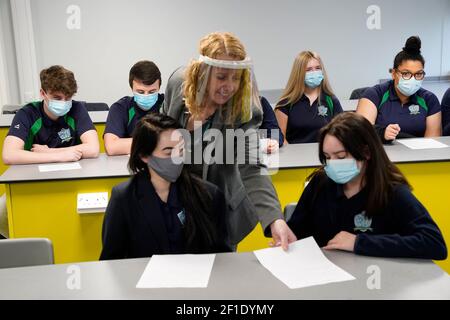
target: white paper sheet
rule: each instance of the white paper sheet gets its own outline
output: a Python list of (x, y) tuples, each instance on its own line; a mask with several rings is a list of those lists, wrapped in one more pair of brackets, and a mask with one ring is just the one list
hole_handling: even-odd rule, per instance
[(410, 139), (402, 139), (396, 140), (397, 142), (402, 144), (411, 149), (429, 149), (444, 148), (449, 147), (449, 146), (436, 140), (429, 138), (414, 138)]
[(81, 165), (77, 162), (73, 162), (73, 163), (52, 164), (44, 165), (39, 165), (38, 167), (40, 172), (46, 172), (59, 171), (63, 171), (72, 170), (81, 169)]
[(145, 269), (136, 287), (137, 288), (206, 288), (208, 284), (215, 257), (215, 254), (202, 254), (196, 255), (188, 254), (180, 255), (153, 255)]
[(316, 243), (313, 236), (290, 244), (288, 252), (283, 251), (281, 247), (265, 249), (254, 251), (254, 253), (262, 265), (267, 269), (277, 278), (292, 289), (343, 281), (354, 280), (354, 277), (331, 262), (326, 258)]

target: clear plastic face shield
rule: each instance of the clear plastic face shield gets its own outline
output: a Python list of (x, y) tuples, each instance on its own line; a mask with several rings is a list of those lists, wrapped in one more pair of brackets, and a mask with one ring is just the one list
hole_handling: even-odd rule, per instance
[(221, 107), (222, 114), (227, 120), (232, 119), (237, 119), (241, 122), (245, 123), (252, 118), (252, 106), (260, 106), (259, 96), (253, 70), (253, 63), (248, 57), (243, 60), (226, 60), (214, 59), (206, 56), (200, 55), (199, 60), (201, 64), (197, 81), (196, 105), (200, 106), (217, 105)]

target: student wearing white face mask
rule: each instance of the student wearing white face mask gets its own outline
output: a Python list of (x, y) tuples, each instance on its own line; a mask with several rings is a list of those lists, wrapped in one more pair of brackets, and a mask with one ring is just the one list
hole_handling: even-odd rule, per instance
[(425, 208), (414, 196), (406, 179), (396, 166), (390, 161), (372, 125), (362, 116), (355, 113), (342, 113), (334, 118), (330, 123), (321, 130), (319, 138), (319, 158), (323, 166), (309, 177), (310, 181), (304, 191), (288, 224), (299, 239), (313, 235), (319, 246), (329, 249), (345, 250), (362, 255), (389, 257), (403, 257), (442, 260), (447, 257), (447, 250), (441, 232)]
[(364, 116), (374, 125), (383, 143), (389, 143), (397, 138), (424, 137), (433, 137), (442, 135), (441, 114), (441, 107), (438, 99), (433, 93), (422, 88), (422, 83), (425, 76), (425, 61), (421, 53), (421, 42), (418, 36), (412, 36), (407, 39), (405, 46), (396, 56), (391, 71), (392, 80), (386, 82), (367, 89), (360, 100), (356, 112)]
[(138, 121), (147, 114), (153, 112), (159, 112), (161, 106), (164, 99), (164, 95), (159, 93), (161, 82), (161, 74), (159, 69), (156, 64), (150, 61), (144, 60), (138, 62), (131, 67), (129, 74), (129, 84), (134, 96), (125, 96), (113, 104), (110, 108), (107, 119), (104, 134), (105, 149), (108, 155), (121, 155), (130, 153), (133, 131)]
[(76, 161), (82, 158), (96, 158), (99, 153), (99, 145), (97, 133), (83, 102), (72, 100), (73, 95), (77, 92), (77, 84), (73, 73), (61, 66), (53, 66), (40, 72), (41, 87), (40, 92), (43, 100), (27, 104), (16, 113), (3, 146), (3, 160), (5, 164), (21, 164)]
[(157, 113), (144, 116), (137, 124), (133, 136), (129, 165), (132, 176), (130, 180), (114, 187), (105, 215), (102, 234), (103, 246), (100, 260), (147, 257), (157, 254), (206, 253), (231, 251), (226, 243), (227, 233), (225, 221), (226, 203), (223, 194), (215, 185), (201, 180), (190, 173), (183, 166), (184, 141), (181, 133), (177, 130), (179, 126), (173, 118)]

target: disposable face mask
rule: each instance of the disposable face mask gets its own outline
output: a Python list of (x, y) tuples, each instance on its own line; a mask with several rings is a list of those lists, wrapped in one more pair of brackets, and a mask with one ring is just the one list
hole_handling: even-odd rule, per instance
[(305, 83), (307, 86), (311, 88), (315, 88), (319, 86), (323, 80), (323, 74), (322, 70), (320, 70), (316, 71), (306, 72), (305, 77)]
[(72, 106), (72, 100), (66, 100), (68, 101), (60, 100), (49, 100), (48, 103), (48, 108), (50, 112), (54, 115), (59, 117), (62, 116), (66, 115), (70, 110)]
[(397, 87), (402, 94), (409, 97), (410, 96), (414, 94), (421, 88), (423, 80), (416, 80), (413, 76), (411, 79), (407, 80), (400, 78)]
[(151, 109), (156, 103), (158, 99), (158, 93), (148, 94), (147, 95), (143, 94), (134, 93), (134, 99), (137, 104), (142, 110), (147, 111)]
[(339, 184), (344, 184), (350, 181), (354, 178), (359, 175), (360, 171), (358, 167), (355, 159), (338, 159), (336, 160), (327, 160), (327, 164), (325, 167), (325, 171), (328, 177), (334, 181)]
[(160, 176), (164, 179), (170, 182), (175, 182), (181, 174), (184, 164), (182, 158), (173, 159), (170, 157), (166, 158), (162, 158), (153, 156), (150, 156), (148, 163), (148, 167), (152, 169)]

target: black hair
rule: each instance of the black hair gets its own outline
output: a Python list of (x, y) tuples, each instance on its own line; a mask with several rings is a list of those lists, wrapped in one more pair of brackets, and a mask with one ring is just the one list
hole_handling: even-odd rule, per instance
[[(189, 253), (204, 253), (220, 246), (224, 239), (219, 239), (220, 232), (216, 227), (219, 221), (212, 209), (212, 195), (208, 193), (203, 181), (188, 172), (188, 168), (184, 167), (180, 176), (177, 181), (178, 191), (185, 211), (186, 219), (186, 225), (184, 230), (186, 242), (186, 248)], [(160, 134), (167, 130), (175, 130), (180, 128), (179, 124), (171, 117), (157, 113), (150, 113), (143, 117), (137, 124), (134, 130), (128, 167), (133, 174), (144, 174), (149, 176), (150, 174), (147, 164), (141, 160), (141, 157), (150, 156), (156, 148)]]
[(396, 55), (394, 59), (393, 68), (396, 69), (405, 61), (407, 60), (420, 61), (424, 67), (426, 62), (421, 54), (421, 39), (417, 36), (410, 36), (407, 40), (402, 50)]
[(155, 62), (144, 60), (138, 62), (131, 67), (129, 74), (129, 84), (132, 89), (133, 80), (139, 81), (146, 85), (152, 85), (155, 81), (159, 80), (159, 85), (162, 86), (161, 73)]

